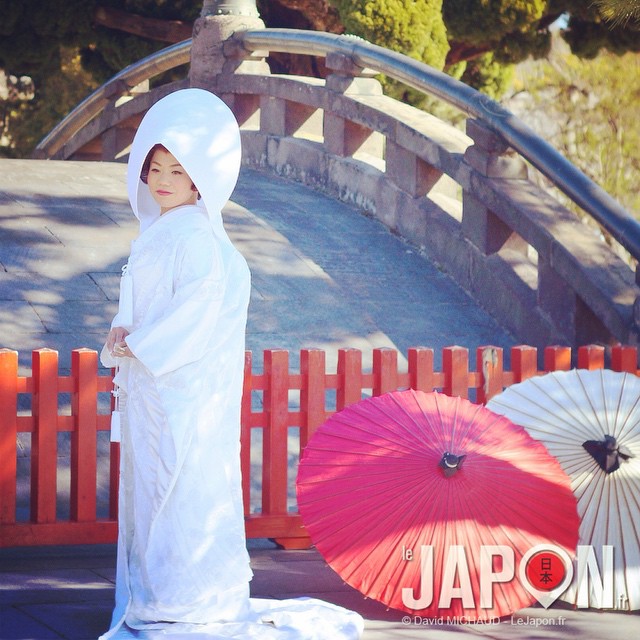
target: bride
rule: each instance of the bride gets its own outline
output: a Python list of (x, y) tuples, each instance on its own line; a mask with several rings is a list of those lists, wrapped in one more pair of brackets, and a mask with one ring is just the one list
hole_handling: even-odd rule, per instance
[(350, 639), (359, 637), (364, 626), (360, 615), (314, 599), (274, 601), (249, 598), (249, 583), (252, 576), (245, 540), (240, 470), (240, 408), (243, 379), (246, 319), (251, 286), (248, 266), (223, 229), (221, 211), (236, 185), (241, 161), (240, 134), (233, 114), (221, 100), (203, 89), (184, 89), (168, 95), (147, 111), (131, 147), (127, 178), (130, 204), (141, 225), (121, 281), (120, 305), (100, 358), (105, 366), (118, 368), (114, 381), (120, 394), (121, 460), (116, 601), (110, 630), (100, 638), (154, 638), (167, 635), (207, 638)]

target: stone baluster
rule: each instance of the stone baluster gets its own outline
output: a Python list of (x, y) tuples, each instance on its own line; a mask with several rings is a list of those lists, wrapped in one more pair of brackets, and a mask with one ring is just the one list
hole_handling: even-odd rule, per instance
[[(324, 138), (325, 146), (328, 152), (342, 157), (350, 157), (359, 152), (363, 152), (379, 158), (383, 158), (384, 139), (382, 135), (374, 131), (365, 124), (350, 120), (335, 114), (331, 104), (324, 114)], [(375, 96), (382, 95), (382, 88), (380, 83), (374, 76), (374, 72), (355, 64), (351, 58), (345, 54), (332, 52), (326, 56), (326, 67), (330, 72), (326, 81), (326, 86), (330, 93), (330, 101), (339, 101), (342, 95), (356, 96), (361, 95)]]
[[(478, 120), (468, 119), (466, 129), (467, 134), (475, 143), (465, 151), (465, 162), (483, 176), (494, 179), (507, 179), (526, 180), (528, 176), (527, 166), (522, 158), (510, 154), (508, 145), (504, 139)], [(485, 256), (506, 248), (526, 254), (528, 250), (527, 243), (507, 225), (499, 215), (473, 195), (473, 190), (465, 189), (463, 193), (463, 209), (462, 232)]]

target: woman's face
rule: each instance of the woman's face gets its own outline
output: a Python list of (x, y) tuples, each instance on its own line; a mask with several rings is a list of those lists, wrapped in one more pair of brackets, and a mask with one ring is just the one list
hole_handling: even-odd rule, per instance
[(157, 149), (153, 154), (150, 164), (147, 184), (155, 201), (160, 205), (161, 215), (177, 207), (189, 204), (197, 204), (197, 192), (192, 189), (193, 184), (190, 177), (172, 154), (163, 149)]

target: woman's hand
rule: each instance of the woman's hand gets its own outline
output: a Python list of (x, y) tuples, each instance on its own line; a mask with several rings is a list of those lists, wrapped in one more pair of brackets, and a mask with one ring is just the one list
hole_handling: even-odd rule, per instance
[(124, 327), (115, 327), (109, 331), (106, 344), (107, 348), (113, 357), (135, 357), (124, 340), (129, 333)]
[(112, 355), (115, 357), (127, 357), (131, 358), (135, 357), (133, 353), (130, 350), (126, 342), (122, 341), (123, 342), (116, 343), (113, 350)]

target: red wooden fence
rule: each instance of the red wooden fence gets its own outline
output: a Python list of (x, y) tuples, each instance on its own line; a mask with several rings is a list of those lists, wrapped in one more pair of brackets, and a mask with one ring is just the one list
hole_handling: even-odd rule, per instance
[[(502, 348), (482, 347), (476, 351), (475, 371), (470, 369), (468, 349), (450, 346), (442, 351), (442, 370), (434, 369), (434, 351), (427, 348), (409, 349), (407, 371), (398, 369), (398, 352), (392, 349), (374, 349), (372, 370), (363, 371), (361, 350), (340, 349), (336, 372), (326, 372), (326, 352), (319, 350), (301, 350), (299, 372), (290, 371), (288, 351), (265, 350), (261, 374), (254, 371), (251, 352), (246, 354), (241, 428), (243, 485), (247, 537), (274, 539), (287, 548), (308, 546), (309, 541), (298, 514), (288, 508), (289, 464), (288, 436), (290, 427), (298, 427), (301, 450), (317, 427), (334, 412), (365, 397), (407, 387), (428, 391), (437, 390), (483, 403), (507, 386), (545, 372), (571, 368), (603, 368), (638, 373), (636, 347), (615, 346), (611, 349), (610, 362), (605, 364), (605, 349), (600, 346), (580, 347), (574, 363), (569, 347), (547, 347), (543, 355), (543, 369), (539, 370), (537, 349), (520, 345), (510, 351), (511, 369), (504, 370)], [(84, 348), (72, 351), (71, 374), (58, 375), (58, 352), (46, 349), (33, 351), (31, 376), (18, 376), (18, 353), (0, 348), (0, 546), (101, 543), (116, 541), (119, 445), (110, 443), (108, 516), (97, 518), (97, 432), (110, 430), (110, 409), (99, 410), (99, 394), (111, 394), (111, 376), (98, 376), (98, 353)], [(18, 437), (23, 432), (31, 435), (30, 477), (30, 516), (21, 520), (17, 517)], [(58, 488), (58, 433), (71, 432), (69, 515), (65, 520), (57, 518)], [(261, 507), (258, 513), (250, 512), (251, 433), (257, 429), (262, 432)], [(71, 394), (70, 412), (59, 410), (59, 394)], [(19, 409), (19, 393), (30, 396), (30, 411)], [(291, 395), (299, 395), (299, 402), (291, 401)]]

